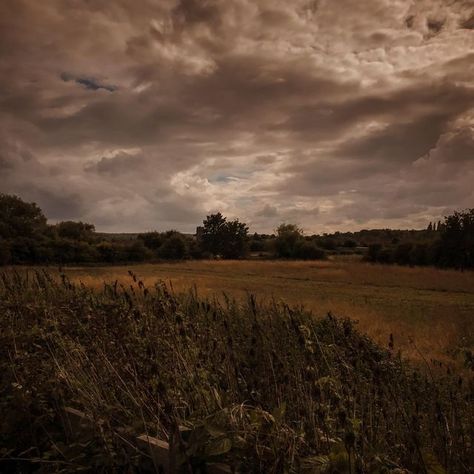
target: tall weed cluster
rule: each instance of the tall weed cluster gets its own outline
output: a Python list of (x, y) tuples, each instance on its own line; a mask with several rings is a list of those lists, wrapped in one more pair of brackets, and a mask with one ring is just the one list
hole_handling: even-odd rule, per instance
[[(227, 298), (202, 299), (193, 291), (177, 295), (161, 283), (149, 289), (132, 273), (129, 287), (106, 283), (100, 292), (72, 283), (64, 276), (41, 273), (4, 273), (0, 283), (0, 468), (4, 472), (74, 472), (88, 469), (92, 472), (142, 472), (153, 469), (145, 454), (132, 451), (128, 435), (144, 433), (171, 441), (177, 452), (182, 472), (206, 472), (207, 462), (226, 462), (242, 473), (469, 473), (473, 466), (474, 410), (474, 388), (472, 377), (457, 374), (444, 367), (415, 368), (404, 362), (392, 347), (382, 349), (358, 331), (350, 320), (326, 316), (323, 320), (300, 308), (274, 302), (260, 304), (250, 294), (244, 303)], [(76, 407), (97, 421), (95, 437), (79, 443), (68, 438), (61, 413), (64, 406)]]

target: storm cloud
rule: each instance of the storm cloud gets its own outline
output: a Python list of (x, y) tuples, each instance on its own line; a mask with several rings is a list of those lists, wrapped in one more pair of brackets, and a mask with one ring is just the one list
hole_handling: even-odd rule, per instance
[(295, 222), (310, 232), (357, 229), (363, 227), (421, 227), (455, 209), (474, 205), (474, 2), (470, 0), (337, 0), (170, 0), (156, 1), (22, 0), (3, 0), (0, 7), (0, 190), (37, 202), (52, 220), (70, 219), (89, 221), (102, 231), (136, 231), (173, 228), (191, 232), (207, 213), (218, 210), (248, 222), (255, 231), (270, 232), (282, 221)]

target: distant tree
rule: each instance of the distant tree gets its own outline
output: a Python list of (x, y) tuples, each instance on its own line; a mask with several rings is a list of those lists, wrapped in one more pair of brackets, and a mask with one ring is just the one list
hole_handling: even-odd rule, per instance
[(282, 223), (276, 230), (277, 237), (276, 238), (275, 244), (277, 256), (283, 258), (296, 258), (297, 249), (303, 239), (303, 230), (296, 225), (292, 224)]
[(5, 240), (0, 238), (0, 266), (9, 264), (11, 260), (11, 256), (9, 243)]
[(203, 222), (203, 227), (201, 237), (201, 243), (203, 250), (228, 259), (233, 258), (239, 258), (245, 254), (248, 234), (248, 226), (238, 220), (229, 221), (220, 213), (208, 215)]
[(474, 208), (465, 211), (455, 212), (451, 215), (446, 217), (442, 229), (439, 247), (439, 264), (443, 266), (448, 266), (461, 269), (470, 268), (474, 268)]
[(163, 234), (155, 231), (150, 232), (142, 233), (138, 235), (138, 239), (142, 240), (144, 244), (148, 249), (152, 250), (157, 251), (163, 243), (165, 239)]
[(409, 242), (405, 242), (407, 243), (402, 243), (397, 246), (395, 250), (394, 258), (395, 262), (402, 265), (406, 265), (411, 264), (412, 260), (412, 256), (413, 244)]
[(102, 260), (99, 257), (99, 253), (96, 247), (85, 241), (77, 240), (66, 238), (57, 238), (50, 242), (49, 247), (49, 252), (48, 254), (50, 261), (66, 264), (71, 263), (92, 263), (98, 260)]
[(427, 231), (431, 232), (432, 230), (433, 232), (433, 226), (432, 222), (430, 222), (427, 228)]
[(223, 228), (223, 243), (221, 251), (222, 256), (227, 259), (234, 259), (242, 257), (246, 253), (247, 245), (248, 225), (237, 220), (227, 221)]
[(99, 254), (98, 261), (112, 263), (122, 260), (122, 250), (117, 244), (110, 242), (100, 242), (97, 246), (97, 250)]
[(56, 229), (59, 237), (74, 240), (91, 241), (94, 237), (95, 229), (95, 225), (81, 222), (68, 221), (64, 221), (56, 224)]
[(30, 238), (34, 236), (45, 232), (47, 228), (47, 220), (40, 208), (34, 203), (27, 203), (15, 195), (0, 194), (0, 237), (6, 239), (12, 239), (20, 237)]
[(318, 246), (315, 240), (309, 237), (305, 237), (301, 228), (294, 224), (290, 224), (282, 223), (276, 230), (275, 248), (277, 256), (283, 258), (290, 258), (308, 260), (326, 259), (326, 252)]
[(180, 260), (186, 258), (187, 254), (187, 250), (186, 239), (181, 233), (174, 231), (169, 232), (164, 241), (158, 250), (158, 256), (163, 259)]
[(203, 223), (201, 235), (201, 244), (204, 250), (218, 256), (222, 253), (224, 228), (226, 224), (226, 219), (219, 211), (218, 213), (207, 216)]
[(429, 248), (427, 244), (419, 243), (414, 246), (411, 252), (410, 260), (413, 265), (423, 266), (429, 264)]
[(261, 252), (265, 250), (265, 244), (263, 240), (261, 239), (259, 239), (255, 240), (254, 237), (253, 237), (249, 244), (249, 250), (252, 252)]
[(346, 239), (343, 244), (344, 247), (349, 248), (353, 248), (357, 247), (357, 242), (355, 240), (351, 239)]
[(337, 242), (335, 239), (328, 236), (324, 236), (319, 242), (319, 244), (323, 249), (330, 250), (335, 250), (337, 247)]
[(299, 259), (306, 260), (322, 260), (326, 258), (326, 252), (322, 249), (318, 247), (314, 241), (310, 241), (300, 240), (297, 244), (294, 257)]
[(125, 254), (126, 260), (134, 262), (140, 262), (145, 261), (150, 258), (151, 252), (145, 245), (143, 241), (139, 239), (137, 239), (126, 246), (125, 250)]
[(373, 243), (368, 246), (367, 256), (367, 260), (371, 262), (376, 262), (379, 260), (379, 256), (382, 250), (382, 245), (379, 243)]

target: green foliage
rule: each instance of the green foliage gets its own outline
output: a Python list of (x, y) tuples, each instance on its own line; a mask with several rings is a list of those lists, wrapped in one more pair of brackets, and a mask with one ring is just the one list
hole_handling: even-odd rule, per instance
[(275, 243), (277, 256), (284, 258), (295, 258), (296, 251), (297, 247), (303, 239), (303, 231), (297, 226), (293, 224), (289, 224), (283, 223), (278, 227), (276, 231), (277, 237)]
[(191, 245), (184, 235), (175, 230), (171, 230), (166, 232), (160, 233), (155, 231), (141, 234), (138, 235), (138, 239), (143, 242), (146, 247), (151, 251), (153, 256), (156, 258), (168, 260), (181, 260), (188, 257), (191, 253), (190, 248)]
[(56, 224), (55, 228), (59, 237), (74, 240), (89, 241), (94, 240), (95, 226), (91, 224), (80, 222), (68, 221), (64, 221)]
[(474, 268), (474, 208), (461, 212), (456, 212), (451, 215), (446, 217), (440, 243), (438, 259), (441, 266), (448, 266), (461, 269), (470, 268)]
[(187, 257), (188, 253), (186, 240), (184, 236), (178, 232), (172, 231), (166, 235), (162, 244), (159, 248), (157, 253), (158, 257), (164, 259), (177, 260), (181, 260)]
[[(0, 408), (2, 415), (0, 433), (1, 457), (10, 459), (12, 472), (29, 472), (29, 461), (47, 460), (48, 472), (73, 472), (82, 468), (98, 472), (136, 472), (126, 436), (145, 432), (174, 443), (183, 472), (204, 472), (209, 462), (226, 462), (243, 472), (278, 474), (289, 473), (468, 473), (473, 453), (474, 426), (474, 387), (472, 375), (453, 372), (450, 368), (429, 372), (408, 365), (391, 350), (383, 349), (358, 332), (351, 321), (327, 317), (319, 320), (303, 309), (274, 303), (261, 305), (252, 296), (243, 304), (225, 298), (221, 301), (200, 299), (194, 292), (174, 296), (163, 284), (149, 289), (133, 274), (129, 288), (111, 283), (98, 292), (73, 284), (63, 275), (5, 273), (0, 278)], [(74, 406), (100, 422), (91, 438), (76, 447), (66, 435), (59, 409), (65, 405)]]
[(11, 255), (9, 242), (7, 240), (0, 238), (0, 266), (9, 264), (11, 260)]
[(138, 262), (142, 262), (147, 260), (151, 258), (151, 253), (144, 244), (142, 240), (137, 239), (131, 243), (126, 246), (125, 251), (124, 260), (127, 261)]
[(317, 246), (315, 242), (311, 240), (309, 241), (304, 238), (302, 229), (293, 224), (286, 224), (284, 223), (279, 226), (277, 230), (277, 236), (275, 242), (276, 253), (279, 258), (291, 258), (309, 260), (324, 259), (326, 256), (325, 252)]
[(137, 238), (143, 241), (144, 245), (149, 249), (153, 251), (157, 251), (164, 241), (164, 234), (154, 231), (151, 232), (149, 232), (138, 234)]
[(46, 218), (39, 207), (34, 203), (26, 203), (16, 196), (0, 194), (0, 238), (9, 239), (21, 237), (27, 238), (31, 238), (46, 231)]
[(390, 263), (396, 263), (402, 265), (434, 265), (442, 267), (450, 267), (460, 269), (474, 269), (474, 208), (461, 212), (456, 212), (445, 218), (444, 224), (438, 223), (435, 231), (433, 225), (426, 231), (430, 236), (435, 235), (434, 239), (418, 242), (393, 240), (392, 245), (384, 245), (377, 243), (369, 245), (366, 259), (371, 262)]
[(201, 237), (201, 245), (204, 250), (216, 256), (221, 256), (227, 259), (232, 259), (239, 258), (245, 255), (247, 249), (248, 229), (247, 225), (237, 220), (229, 221), (220, 213), (207, 216), (203, 223), (203, 229)]

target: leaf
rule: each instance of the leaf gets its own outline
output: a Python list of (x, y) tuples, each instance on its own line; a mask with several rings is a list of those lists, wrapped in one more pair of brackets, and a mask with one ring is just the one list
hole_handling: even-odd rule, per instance
[(439, 462), (436, 457), (432, 452), (423, 449), (422, 454), (423, 462), (424, 462), (427, 474), (446, 474), (446, 472), (442, 465)]
[(207, 420), (204, 421), (204, 426), (206, 430), (212, 438), (219, 438), (223, 436), (225, 436), (226, 432), (224, 428), (219, 426), (211, 421)]
[(305, 472), (310, 472), (314, 474), (322, 474), (327, 472), (330, 467), (331, 463), (329, 456), (325, 455), (321, 455), (317, 456), (313, 456), (307, 458), (302, 461), (302, 466)]
[(282, 422), (286, 412), (286, 404), (284, 401), (280, 406), (275, 408), (272, 413), (272, 415), (277, 422)]
[(206, 454), (209, 456), (218, 456), (226, 453), (230, 451), (232, 447), (232, 441), (228, 438), (222, 438), (220, 439), (211, 441), (206, 448)]

